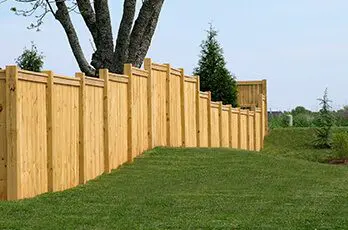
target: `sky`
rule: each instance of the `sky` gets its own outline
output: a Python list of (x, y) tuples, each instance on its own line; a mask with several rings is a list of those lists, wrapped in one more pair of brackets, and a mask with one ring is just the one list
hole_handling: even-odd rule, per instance
[[(300, 105), (312, 110), (319, 110), (318, 98), (322, 96), (326, 87), (334, 109), (338, 109), (348, 104), (348, 0), (235, 0), (165, 0), (156, 32), (147, 56), (152, 58), (155, 63), (171, 63), (172, 67), (184, 68), (187, 74), (191, 74), (199, 59), (200, 45), (205, 36), (211, 22), (218, 31), (218, 39), (223, 49), (228, 69), (237, 76), (237, 80), (250, 80), (267, 79), (268, 89), (268, 100), (269, 110), (290, 110)], [(15, 63), (15, 58), (19, 56), (25, 47), (30, 47), (31, 41), (35, 42), (38, 48), (44, 55), (44, 69), (50, 69), (57, 73), (72, 76), (79, 71), (77, 64), (73, 56), (65, 34), (60, 24), (51, 15), (47, 15), (40, 31), (28, 30), (27, 26), (34, 21), (35, 17), (23, 17), (15, 15), (10, 9), (14, 4), (18, 9), (28, 6), (24, 4), (16, 4), (13, 0), (0, 4), (0, 68)], [(88, 61), (92, 53), (91, 36), (79, 14), (72, 15), (83, 48)], [(122, 12), (123, 1), (119, 0), (109, 1), (113, 27), (113, 33), (115, 39)], [(138, 0), (138, 9), (142, 1)]]

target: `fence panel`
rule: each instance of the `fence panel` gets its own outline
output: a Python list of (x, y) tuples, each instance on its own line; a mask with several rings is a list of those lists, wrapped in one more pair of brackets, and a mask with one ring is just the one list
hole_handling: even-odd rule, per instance
[(208, 97), (208, 93), (205, 93), (201, 92), (200, 95), (200, 99), (199, 103), (200, 103), (199, 109), (200, 109), (199, 115), (200, 123), (199, 121), (200, 127), (200, 133), (197, 135), (200, 135), (200, 147), (208, 147), (209, 143), (208, 136), (208, 104), (210, 103)]
[(51, 171), (49, 181), (51, 191), (59, 191), (74, 187), (79, 184), (79, 87), (80, 81), (78, 78), (64, 77), (55, 75), (53, 77), (51, 97), (52, 115), (52, 142), (51, 155), (48, 160), (51, 161), (49, 170)]
[(153, 136), (153, 143), (154, 147), (157, 146), (166, 146), (167, 142), (167, 123), (166, 110), (167, 82), (167, 67), (163, 65), (153, 64), (152, 67), (152, 73), (153, 89), (151, 93), (153, 98), (152, 113), (153, 114), (152, 118), (154, 122), (152, 128)]
[(196, 147), (197, 145), (197, 141), (196, 112), (196, 88), (197, 78), (187, 77), (185, 77), (185, 85), (184, 83), (185, 89), (184, 88), (185, 96), (185, 127), (186, 139), (185, 141), (186, 147)]
[(132, 103), (131, 107), (132, 109), (132, 126), (131, 130), (132, 134), (132, 156), (134, 157), (139, 155), (143, 152), (148, 149), (149, 144), (148, 135), (148, 101), (147, 99), (148, 95), (147, 84), (148, 72), (146, 71), (135, 68), (132, 69), (131, 83)]
[(220, 135), (219, 124), (220, 120), (219, 111), (219, 103), (215, 102), (211, 102), (211, 147), (220, 147)]
[(256, 131), (255, 138), (256, 136), (255, 143), (256, 141), (255, 147), (256, 149), (254, 150), (259, 151), (261, 148), (261, 110), (257, 109), (255, 115), (255, 133)]
[(169, 89), (170, 93), (169, 96), (169, 104), (170, 108), (169, 112), (170, 116), (169, 120), (170, 122), (170, 133), (169, 131), (170, 139), (170, 146), (174, 147), (178, 147), (182, 146), (182, 136), (181, 115), (181, 109), (180, 88), (180, 84), (182, 71), (174, 69), (171, 69), (171, 72), (169, 84)]
[(248, 148), (250, 150), (254, 150), (255, 145), (254, 147), (255, 142), (254, 137), (254, 116), (255, 116), (254, 112), (250, 111), (249, 110), (249, 115), (248, 119), (249, 118), (248, 128), (249, 126), (248, 134), (249, 136), (248, 141), (249, 139)]
[(239, 128), (238, 130), (239, 124), (238, 126), (239, 120), (239, 109), (232, 108), (231, 111), (231, 120), (230, 124), (231, 128), (231, 147), (234, 148), (238, 148), (239, 138)]
[(240, 135), (240, 148), (246, 150), (248, 149), (248, 128), (247, 124), (248, 114), (247, 116), (248, 110), (241, 110), (240, 117), (240, 131), (239, 129)]
[(4, 70), (0, 70), (0, 200), (4, 200), (7, 199), (7, 170), (6, 168), (7, 156), (6, 147), (7, 149), (6, 142), (6, 112), (5, 107), (6, 109), (5, 86), (5, 72)]
[(84, 158), (85, 156), (85, 176), (86, 180), (92, 179), (100, 175), (104, 172), (104, 131), (103, 127), (104, 125), (103, 100), (103, 96), (104, 80), (100, 79), (90, 78), (86, 78), (86, 93), (85, 91), (86, 109), (85, 113), (86, 119), (85, 130), (86, 134), (85, 151)]
[(22, 198), (33, 197), (37, 195), (48, 191), (47, 161), (46, 110), (46, 94), (47, 74), (35, 73), (20, 70), (18, 74), (17, 97), (17, 112), (20, 114), (18, 123), (19, 129), (18, 128), (19, 154), (19, 158), (17, 164), (19, 174), (20, 172), (19, 197)]
[(109, 98), (110, 98), (109, 103), (110, 108), (109, 113), (109, 136), (110, 150), (109, 157), (110, 155), (109, 164), (110, 164), (109, 168), (114, 169), (118, 167), (127, 161), (128, 141), (127, 143), (128, 121), (128, 95), (127, 91), (128, 87), (128, 77), (123, 75), (109, 74), (109, 84), (110, 88), (109, 93), (110, 93)]
[(229, 106), (222, 106), (221, 117), (221, 123), (222, 121), (221, 128), (221, 147), (229, 147)]

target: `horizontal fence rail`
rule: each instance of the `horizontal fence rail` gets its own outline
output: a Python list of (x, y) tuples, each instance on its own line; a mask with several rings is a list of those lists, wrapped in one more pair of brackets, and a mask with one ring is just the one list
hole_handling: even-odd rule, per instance
[(266, 99), (263, 94), (258, 94), (258, 104), (250, 109), (233, 108), (220, 102), (212, 102), (210, 92), (200, 92), (199, 77), (186, 76), (183, 69), (176, 69), (167, 64), (155, 64), (149, 59), (145, 59), (144, 70), (133, 67), (129, 64), (125, 65), (123, 75), (110, 73), (105, 69), (100, 70), (98, 78), (89, 77), (82, 73), (76, 73), (75, 77), (60, 76), (51, 71), (38, 73), (21, 70), (14, 66), (7, 66), (5, 70), (0, 71), (0, 200), (14, 200), (32, 197), (47, 192), (61, 191), (82, 184), (104, 173), (108, 173), (126, 162), (130, 162), (144, 151), (159, 146), (184, 147), (227, 147), (259, 151), (263, 146), (266, 121), (265, 117)]

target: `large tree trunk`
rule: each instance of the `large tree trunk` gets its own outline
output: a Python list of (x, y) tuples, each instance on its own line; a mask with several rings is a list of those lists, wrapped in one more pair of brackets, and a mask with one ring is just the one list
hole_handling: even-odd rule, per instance
[(77, 0), (76, 3), (83, 19), (93, 38), (96, 48), (92, 56), (90, 65), (86, 59), (81, 48), (76, 32), (69, 15), (69, 10), (64, 1), (59, 0), (55, 0), (58, 10), (54, 13), (55, 17), (62, 25), (67, 35), (68, 40), (74, 55), (81, 70), (89, 75), (96, 75), (99, 68), (107, 68), (112, 72), (119, 73), (123, 73), (123, 64), (130, 63), (137, 67), (141, 66), (150, 46), (158, 21), (160, 13), (164, 0), (144, 0), (138, 16), (134, 23), (134, 19), (136, 8), (136, 0), (124, 0), (123, 14), (118, 33), (115, 46), (114, 47), (110, 14), (108, 0), (94, 0), (94, 7), (92, 7), (90, 0)]

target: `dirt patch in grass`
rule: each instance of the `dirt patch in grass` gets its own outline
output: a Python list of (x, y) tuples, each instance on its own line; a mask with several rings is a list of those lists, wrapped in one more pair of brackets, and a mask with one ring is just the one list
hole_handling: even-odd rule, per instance
[(328, 160), (327, 164), (328, 162), (328, 164), (339, 165), (348, 165), (348, 158), (343, 158), (341, 159), (332, 159)]

